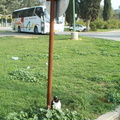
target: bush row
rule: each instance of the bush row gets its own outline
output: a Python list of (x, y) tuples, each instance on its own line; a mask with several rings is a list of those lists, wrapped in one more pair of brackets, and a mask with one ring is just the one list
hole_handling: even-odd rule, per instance
[(78, 119), (83, 120), (91, 120), (88, 118), (84, 118), (82, 114), (80, 115), (75, 111), (72, 112), (67, 109), (63, 111), (64, 110), (58, 110), (54, 109), (52, 110), (48, 110), (41, 108), (40, 108), (33, 106), (33, 107), (26, 111), (27, 112), (23, 111), (19, 112), (20, 113), (14, 112), (7, 115), (9, 116), (5, 117), (5, 120), (80, 120)]
[(91, 30), (96, 31), (94, 30), (101, 29), (119, 29), (120, 27), (120, 21), (118, 20), (111, 20), (107, 21), (99, 20), (94, 21), (96, 22), (91, 22), (90, 26)]
[[(91, 32), (92, 31), (96, 31), (98, 29), (119, 29), (120, 27), (120, 20), (113, 20), (115, 19), (107, 21), (102, 21), (104, 20), (100, 19), (98, 20), (97, 20), (93, 22), (90, 23)], [(82, 21), (78, 21), (75, 23), (79, 24), (86, 25), (86, 23)]]

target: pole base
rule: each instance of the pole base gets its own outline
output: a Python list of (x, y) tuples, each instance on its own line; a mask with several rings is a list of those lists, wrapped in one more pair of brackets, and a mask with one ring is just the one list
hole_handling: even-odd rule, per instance
[(78, 40), (78, 32), (74, 32), (72, 33), (71, 34), (71, 39)]

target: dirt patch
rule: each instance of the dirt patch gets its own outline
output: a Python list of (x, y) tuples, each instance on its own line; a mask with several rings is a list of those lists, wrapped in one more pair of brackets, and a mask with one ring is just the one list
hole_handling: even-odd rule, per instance
[(24, 36), (19, 35), (15, 35), (14, 37), (19, 38), (23, 38), (27, 39), (32, 38), (39, 38), (36, 36), (26, 36), (22, 35)]

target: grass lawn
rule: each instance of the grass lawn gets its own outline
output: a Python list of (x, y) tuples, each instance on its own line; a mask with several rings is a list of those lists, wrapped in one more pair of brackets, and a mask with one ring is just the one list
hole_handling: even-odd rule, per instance
[[(101, 114), (113, 109), (120, 104), (120, 45), (120, 41), (113, 41), (102, 39), (81, 37), (81, 40), (71, 40), (69, 35), (63, 36), (55, 35), (54, 48), (54, 54), (53, 77), (53, 96), (56, 95), (59, 97), (62, 103), (62, 108), (65, 109), (67, 108), (72, 111), (76, 111), (80, 114), (82, 114), (84, 118), (89, 118), (92, 120)], [(0, 40), (0, 102), (0, 119), (4, 118), (8, 113), (15, 112), (23, 111), (27, 109), (36, 102), (37, 105), (42, 108), (46, 108), (47, 86), (47, 79), (48, 47), (49, 35), (38, 35), (40, 36), (23, 37), (1, 37)], [(18, 57), (18, 60), (15, 60), (11, 57)]]

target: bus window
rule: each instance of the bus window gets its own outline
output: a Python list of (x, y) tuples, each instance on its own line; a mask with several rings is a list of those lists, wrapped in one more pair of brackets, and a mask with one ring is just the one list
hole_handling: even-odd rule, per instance
[(43, 16), (43, 9), (41, 7), (37, 7), (35, 10), (35, 14), (40, 17)]
[(15, 11), (14, 13), (13, 11), (12, 17), (14, 18), (18, 18), (19, 16), (19, 11)]
[(50, 16), (46, 10), (45, 9), (45, 13), (43, 14), (45, 14), (45, 18), (46, 22), (50, 23)]
[(24, 17), (25, 15), (25, 13), (23, 9), (21, 12), (20, 10), (19, 17)]
[(63, 22), (63, 17), (59, 17), (55, 19), (57, 24), (62, 24)]
[(12, 17), (12, 18), (16, 18), (16, 12), (13, 12)]
[(25, 16), (28, 17), (35, 15), (34, 14), (34, 8), (30, 8), (32, 9), (27, 9), (25, 13)]

